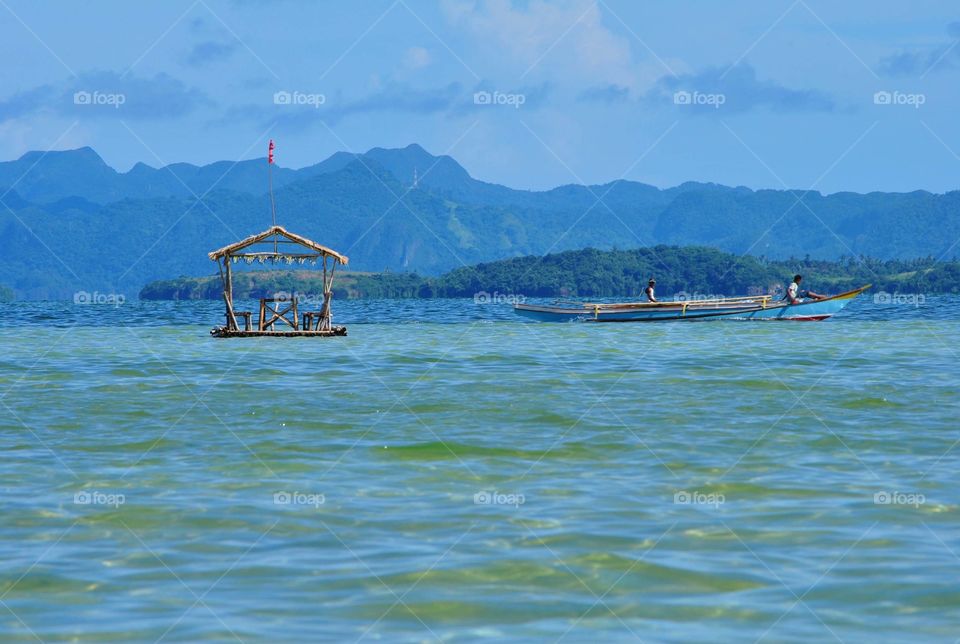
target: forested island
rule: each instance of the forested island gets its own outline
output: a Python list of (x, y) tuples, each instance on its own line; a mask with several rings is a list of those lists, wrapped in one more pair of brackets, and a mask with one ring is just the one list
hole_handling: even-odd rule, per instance
[[(912, 260), (881, 260), (848, 257), (835, 261), (804, 259), (770, 260), (749, 256), (740, 256), (705, 247), (657, 246), (637, 249), (604, 251), (589, 249), (538, 256), (520, 257), (458, 268), (437, 277), (426, 277), (411, 273), (373, 273), (343, 272), (334, 283), (335, 298), (401, 298), (474, 297), (479, 293), (521, 295), (529, 297), (630, 297), (639, 295), (651, 276), (657, 279), (657, 290), (663, 298), (766, 293), (786, 285), (795, 273), (804, 274), (806, 286), (819, 292), (840, 292), (871, 283), (876, 291), (908, 293), (960, 293), (960, 261), (938, 262), (931, 258)], [(259, 298), (282, 292), (316, 295), (322, 293), (322, 280), (316, 271), (257, 270), (258, 266), (250, 270), (236, 270), (233, 280), (236, 298)], [(140, 299), (152, 300), (220, 299), (223, 290), (218, 276), (186, 277), (152, 282), (141, 289)]]

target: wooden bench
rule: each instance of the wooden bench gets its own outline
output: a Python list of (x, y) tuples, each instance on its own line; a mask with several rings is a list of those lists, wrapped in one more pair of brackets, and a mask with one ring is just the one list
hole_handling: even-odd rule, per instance
[[(234, 314), (235, 318), (239, 321), (240, 318), (243, 318), (244, 322), (244, 331), (251, 331), (251, 319), (252, 313), (249, 311), (235, 311)], [(230, 319), (229, 312), (225, 314), (228, 329), (230, 325)]]
[(303, 321), (302, 328), (305, 330), (314, 330), (314, 321), (316, 318), (316, 324), (319, 325), (320, 319), (320, 312), (311, 311), (309, 312), (303, 312)]

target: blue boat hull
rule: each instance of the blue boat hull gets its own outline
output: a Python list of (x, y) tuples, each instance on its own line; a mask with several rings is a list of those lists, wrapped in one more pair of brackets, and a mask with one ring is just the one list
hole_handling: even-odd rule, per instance
[(514, 307), (517, 314), (530, 319), (547, 322), (579, 321), (590, 322), (645, 322), (709, 320), (713, 319), (814, 321), (827, 319), (842, 310), (847, 303), (867, 289), (868, 285), (858, 289), (822, 300), (812, 300), (792, 305), (786, 303), (744, 299), (734, 303), (721, 301), (600, 304), (557, 306), (518, 304)]

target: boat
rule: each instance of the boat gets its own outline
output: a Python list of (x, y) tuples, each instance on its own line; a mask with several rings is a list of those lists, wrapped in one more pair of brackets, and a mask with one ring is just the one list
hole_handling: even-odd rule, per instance
[(714, 319), (818, 321), (828, 319), (840, 311), (852, 300), (871, 287), (869, 284), (850, 291), (821, 299), (810, 299), (794, 304), (776, 299), (771, 295), (655, 302), (596, 303), (582, 302), (559, 302), (553, 305), (543, 305), (520, 303), (514, 305), (515, 312), (524, 317), (539, 321), (552, 322), (574, 321), (595, 322), (644, 322), (710, 320)]

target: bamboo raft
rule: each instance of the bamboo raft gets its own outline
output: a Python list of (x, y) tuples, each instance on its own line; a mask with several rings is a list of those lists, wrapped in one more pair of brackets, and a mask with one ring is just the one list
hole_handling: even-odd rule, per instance
[(215, 337), (320, 337), (347, 336), (347, 332), (346, 327), (342, 326), (336, 326), (329, 330), (301, 330), (281, 331), (237, 330), (229, 331), (224, 328), (216, 329), (210, 332)]

